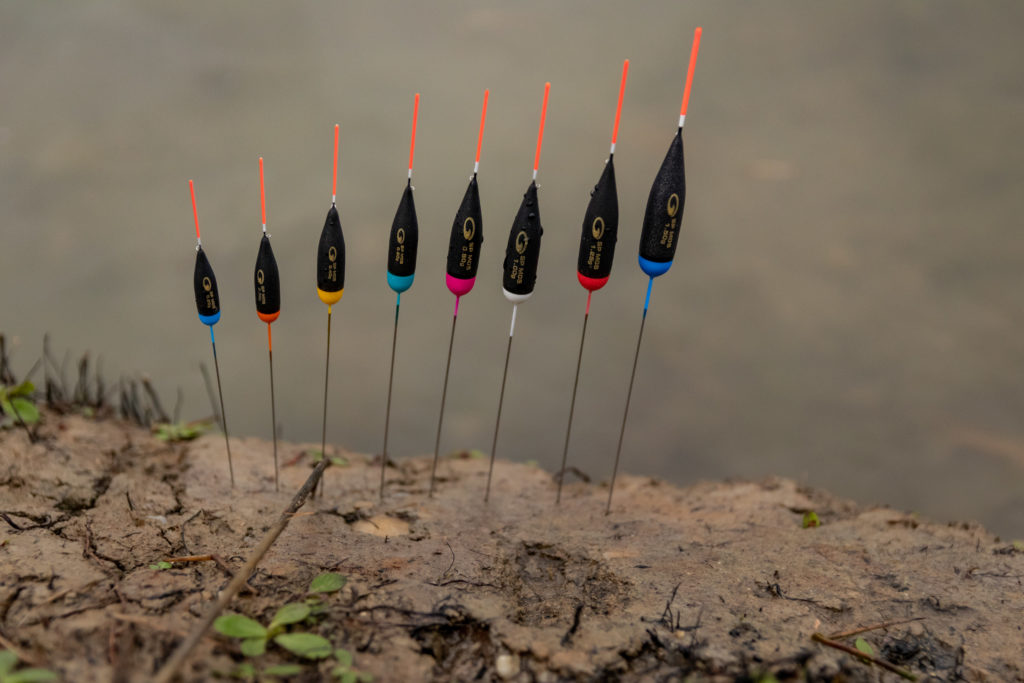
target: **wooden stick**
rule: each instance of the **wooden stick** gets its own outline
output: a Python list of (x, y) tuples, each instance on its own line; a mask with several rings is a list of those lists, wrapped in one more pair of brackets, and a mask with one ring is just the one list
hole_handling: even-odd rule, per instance
[(886, 661), (867, 654), (855, 648), (830, 639), (819, 633), (816, 632), (810, 637), (815, 641), (838, 650), (845, 652), (877, 665), (882, 668), (894, 673), (907, 680), (913, 681), (917, 681), (917, 676), (910, 672), (902, 669)]
[(870, 631), (913, 622), (924, 620), (924, 616), (900, 620), (887, 621), (838, 633), (831, 634), (827, 637), (833, 640), (837, 640)]
[(199, 624), (177, 648), (154, 679), (154, 683), (170, 683), (216, 619), (231, 600), (236, 596), (270, 548), (287, 526), (296, 512), (302, 507), (322, 476), (330, 461), (325, 456), (313, 471), (276, 522), (266, 534), (242, 569), (234, 577)]
[(177, 563), (198, 562), (213, 561), (214, 559), (213, 554), (207, 554), (205, 555), (193, 555), (177, 557), (167, 558), (163, 561), (170, 563)]

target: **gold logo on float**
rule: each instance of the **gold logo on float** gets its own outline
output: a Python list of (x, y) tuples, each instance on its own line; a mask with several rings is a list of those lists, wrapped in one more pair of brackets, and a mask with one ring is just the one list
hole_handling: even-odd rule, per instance
[(328, 251), (328, 255), (329, 261), (333, 263), (337, 260), (337, 250), (335, 246), (331, 246)]
[(515, 249), (518, 254), (522, 255), (526, 251), (529, 240), (527, 233), (524, 231), (520, 231), (517, 235), (515, 241)]
[(202, 284), (204, 291), (210, 292), (212, 289), (212, 283), (209, 277), (203, 277)]
[(465, 240), (469, 241), (474, 238), (476, 229), (475, 222), (472, 217), (467, 217), (464, 222), (463, 227), (463, 236)]
[(599, 240), (603, 237), (605, 230), (605, 224), (602, 217), (596, 217), (593, 222), (592, 227), (592, 235), (595, 240)]
[(675, 217), (678, 212), (679, 208), (680, 200), (678, 194), (674, 193), (668, 198), (667, 207), (667, 212), (669, 217)]
[(396, 235), (396, 240), (399, 245), (404, 244), (406, 236), (405, 230), (402, 228), (398, 228)]
[(261, 268), (257, 272), (256, 276), (257, 282), (258, 284), (263, 285), (265, 280), (264, 272)]

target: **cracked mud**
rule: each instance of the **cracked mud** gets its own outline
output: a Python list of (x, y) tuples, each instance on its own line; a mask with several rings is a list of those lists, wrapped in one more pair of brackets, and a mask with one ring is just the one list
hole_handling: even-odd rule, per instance
[[(698, 484), (683, 489), (647, 478), (623, 476), (610, 517), (603, 514), (607, 488), (599, 483), (571, 482), (556, 509), (552, 476), (532, 466), (498, 462), (490, 505), (481, 504), (487, 461), (455, 457), (441, 462), (438, 495), (426, 497), (430, 461), (411, 458), (389, 468), (386, 501), (377, 503), (378, 459), (345, 452), (350, 465), (327, 470), (324, 496), (308, 503), (271, 550), (231, 608), (265, 622), (282, 603), (302, 599), (311, 578), (328, 569), (348, 576), (347, 586), (327, 600), (324, 618), (311, 628), (354, 654), (357, 667), (383, 681), (479, 679), (516, 681), (730, 679), (773, 673), (779, 679), (874, 681), (896, 677), (811, 640), (811, 634), (839, 632), (886, 621), (919, 619), (862, 634), (880, 658), (921, 676), (1023, 681), (1024, 552), (971, 524), (935, 524), (892, 509), (862, 507), (784, 480)], [(228, 486), (222, 438), (215, 434), (187, 444), (165, 444), (127, 423), (47, 414), (39, 443), (30, 443), (22, 431), (0, 432), (0, 635), (28, 659), (74, 681), (148, 681), (238, 568), (310, 472), (303, 445), (283, 445), (282, 492), (274, 493), (269, 443), (250, 439), (232, 440), (238, 488)], [(243, 658), (236, 642), (210, 634), (186, 665), (185, 680), (205, 680), (228, 674)], [(181, 564), (160, 572), (149, 566), (170, 557), (209, 554), (218, 560)], [(304, 663), (304, 672), (290, 680), (324, 680), (330, 668), (326, 663)], [(824, 524), (819, 528), (801, 528), (802, 511), (814, 509)], [(297, 660), (272, 647), (258, 665)]]

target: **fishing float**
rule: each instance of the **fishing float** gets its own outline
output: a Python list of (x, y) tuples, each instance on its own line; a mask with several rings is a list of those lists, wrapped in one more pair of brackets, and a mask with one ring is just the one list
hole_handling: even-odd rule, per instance
[(564, 447), (561, 467), (559, 471), (556, 504), (560, 503), (572, 430), (574, 411), (592, 294), (603, 287), (609, 281), (617, 238), (618, 216), (618, 202), (614, 166), (614, 156), (629, 65), (629, 59), (624, 61), (608, 160), (594, 189), (583, 220), (577, 264), (577, 276), (580, 283), (587, 292), (587, 298)]
[(220, 320), (221, 312), (219, 294), (215, 274), (202, 246), (193, 182), (190, 178), (189, 186), (192, 203), (197, 241), (196, 248), (196, 259), (194, 271), (194, 293), (200, 322), (208, 326), (209, 328), (217, 381), (222, 423), (224, 431), (230, 478), (232, 489), (235, 484), (228, 432), (214, 332), (214, 325)]
[(419, 103), (420, 95), (416, 93), (414, 99), (414, 107), (410, 146), (407, 184), (404, 190), (394, 217), (389, 239), (387, 262), (387, 283), (396, 294), (393, 340), (389, 374), (384, 435), (381, 459), (381, 472), (379, 496), (382, 501), (384, 493), (390, 414), (400, 306), (401, 294), (411, 287), (414, 279), (418, 244), (418, 223), (413, 194), (412, 177)]
[[(332, 306), (342, 299), (344, 291), (345, 259), (345, 243), (336, 204), (336, 196), (338, 156), (339, 124), (334, 126), (334, 153), (331, 206), (327, 213), (318, 244), (317, 255), (316, 288), (318, 297), (327, 307), (327, 331), (321, 457), (326, 459), (326, 431), (331, 329)], [(323, 491), (323, 477), (320, 483), (321, 496)]]
[(274, 388), (272, 337), (271, 325), (280, 316), (280, 283), (278, 267), (267, 231), (264, 173), (264, 160), (260, 156), (259, 163), (261, 211), (262, 223), (262, 235), (254, 269), (254, 280), (255, 300), (258, 318), (267, 324), (267, 332), (272, 418), (273, 451), (275, 491), (279, 491), (279, 472), (277, 448), (276, 411)]
[(484, 501), (488, 502), (494, 465), (511, 350), (515, 327), (518, 305), (531, 298), (535, 285), (543, 230), (540, 218), (536, 181), (538, 172), (550, 87), (549, 81), (545, 85), (532, 178), (521, 202), (510, 231), (503, 267), (502, 292), (506, 299), (513, 304), (510, 327), (503, 372)]
[(452, 225), (446, 264), (446, 286), (455, 297), (454, 310), (444, 380), (429, 490), (428, 495), (432, 497), (435, 486), (437, 467), (454, 338), (460, 299), (471, 291), (475, 283), (479, 262), (479, 252), (483, 240), (482, 225), (482, 213), (479, 195), (478, 174), (489, 92), (485, 90), (484, 94), (474, 169), (465, 193)]
[(621, 428), (617, 448), (605, 514), (609, 514), (627, 421), (641, 343), (655, 278), (668, 272), (672, 265), (677, 244), (686, 194), (683, 141), (682, 136), (702, 31), (701, 26), (695, 29), (677, 130), (650, 190), (642, 226), (638, 259), (640, 268), (649, 278)]

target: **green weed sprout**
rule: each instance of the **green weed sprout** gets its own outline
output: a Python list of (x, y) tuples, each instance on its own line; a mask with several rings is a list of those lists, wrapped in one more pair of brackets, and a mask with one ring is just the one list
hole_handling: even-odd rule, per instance
[[(241, 640), (240, 649), (244, 656), (255, 657), (264, 654), (270, 640), (280, 647), (300, 657), (308, 659), (324, 659), (332, 655), (332, 645), (327, 639), (317, 634), (301, 632), (286, 632), (286, 627), (305, 621), (314, 614), (313, 609), (320, 601), (286, 604), (279, 608), (268, 625), (264, 626), (255, 620), (241, 614), (231, 613), (220, 616), (214, 622), (214, 629), (223, 635)], [(320, 594), (336, 592), (346, 584), (346, 578), (339, 574), (328, 572), (315, 577), (309, 587), (309, 593)], [(264, 675), (291, 675), (279, 673), (273, 674), (263, 671)]]
[(333, 652), (336, 663), (330, 674), (341, 683), (371, 683), (374, 679), (373, 675), (366, 672), (359, 671), (352, 668), (353, 662), (352, 654), (348, 650), (342, 649), (338, 649)]
[(40, 420), (40, 413), (34, 402), (32, 395), (36, 389), (31, 381), (25, 381), (20, 384), (12, 386), (0, 386), (0, 407), (4, 416), (0, 420), (0, 426), (6, 427), (18, 423), (19, 419), (26, 424), (34, 424)]
[(26, 668), (16, 669), (19, 660), (15, 653), (7, 650), (0, 650), (0, 683), (40, 683), (59, 680), (57, 674), (49, 670), (38, 668)]

